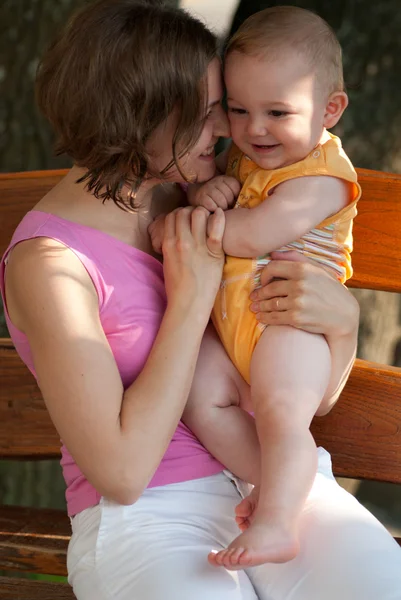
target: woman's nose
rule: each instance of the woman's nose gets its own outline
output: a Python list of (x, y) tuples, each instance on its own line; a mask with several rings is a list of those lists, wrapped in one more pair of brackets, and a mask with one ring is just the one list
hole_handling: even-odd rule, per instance
[(228, 118), (226, 113), (221, 105), (216, 113), (214, 120), (213, 134), (217, 137), (221, 137), (228, 138), (231, 136), (230, 126)]

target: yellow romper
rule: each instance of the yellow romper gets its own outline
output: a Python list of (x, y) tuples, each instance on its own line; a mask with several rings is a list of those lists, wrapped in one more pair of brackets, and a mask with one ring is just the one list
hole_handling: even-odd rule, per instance
[[(331, 135), (331, 139), (315, 148), (303, 161), (274, 170), (263, 170), (246, 156), (234, 144), (230, 150), (226, 174), (237, 178), (243, 185), (235, 207), (255, 208), (268, 197), (268, 192), (284, 181), (299, 177), (320, 175), (337, 177), (349, 182), (350, 198), (349, 204), (336, 214), (329, 217), (301, 238), (279, 249), (283, 251), (296, 250), (319, 263), (330, 267), (336, 271), (340, 281), (344, 282), (352, 276), (350, 254), (352, 250), (352, 223), (356, 213), (356, 205), (361, 193), (354, 168), (343, 150), (340, 139)], [(212, 319), (222, 342), (233, 363), (246, 381), (250, 383), (250, 363), (252, 354), (265, 326), (259, 323), (249, 308), (250, 302), (249, 296), (252, 290), (259, 285), (260, 272), (269, 261), (269, 254), (254, 259), (226, 256), (223, 277), (213, 310)]]

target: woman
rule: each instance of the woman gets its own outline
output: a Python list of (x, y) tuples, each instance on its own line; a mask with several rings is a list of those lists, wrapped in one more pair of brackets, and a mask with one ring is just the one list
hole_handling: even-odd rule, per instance
[[(76, 163), (67, 176), (37, 204), (18, 227), (3, 262), (2, 290), (7, 304), (7, 321), (17, 350), (37, 378), (51, 416), (64, 443), (62, 460), (73, 532), (68, 554), (69, 579), (79, 600), (189, 600), (260, 600), (395, 599), (401, 589), (400, 550), (381, 525), (333, 481), (328, 454), (320, 449), (319, 470), (302, 517), (300, 556), (286, 565), (267, 565), (234, 574), (207, 564), (208, 550), (225, 546), (237, 533), (233, 512), (245, 486), (210, 456), (180, 421), (192, 385), (192, 393), (247, 394), (243, 384), (207, 324), (222, 272), (224, 214), (184, 208), (168, 215), (163, 243), (164, 267), (152, 255), (148, 226), (156, 215), (182, 203), (182, 195), (159, 182), (207, 181), (215, 172), (213, 147), (218, 137), (230, 135), (221, 104), (222, 84), (214, 37), (202, 24), (179, 10), (163, 8), (160, 3), (129, 0), (100, 0), (79, 12), (46, 54), (38, 74), (38, 103), (58, 134), (58, 150), (68, 153)], [(253, 308), (265, 323), (286, 323), (325, 334), (331, 345), (334, 365), (331, 387), (333, 404), (345, 382), (355, 354), (358, 307), (345, 288), (311, 265), (276, 260), (265, 270), (263, 286)], [(274, 278), (286, 279), (287, 311), (276, 312)]]

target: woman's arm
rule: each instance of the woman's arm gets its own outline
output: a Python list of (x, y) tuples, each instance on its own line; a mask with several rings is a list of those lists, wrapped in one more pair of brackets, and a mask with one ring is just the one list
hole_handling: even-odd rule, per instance
[(27, 335), (31, 347), (39, 384), (52, 419), (62, 439), (82, 471), (99, 493), (122, 503), (130, 504), (138, 498), (151, 479), (169, 443), (182, 414), (191, 384), (201, 341), (220, 281), (223, 261), (221, 242), (224, 226), (224, 217), (221, 211), (214, 217), (214, 235), (206, 241), (206, 211), (184, 209), (167, 217), (164, 245), (164, 265), (168, 305), (158, 334), (143, 371), (131, 386), (124, 391), (117, 366), (99, 320), (98, 299), (93, 285), (81, 263), (72, 252), (52, 240), (40, 238), (21, 243), (12, 252), (7, 269), (7, 305), (13, 323)]
[[(332, 361), (332, 367), (330, 379), (323, 401), (316, 414), (318, 416), (323, 416), (329, 413), (338, 400), (351, 372), (356, 357), (358, 328), (357, 326), (347, 334), (342, 336), (333, 335), (329, 336), (325, 335), (330, 349)], [(359, 307), (355, 299), (351, 296), (357, 306), (352, 306), (359, 317)]]
[(254, 291), (251, 297), (253, 301), (251, 307), (260, 322), (270, 325), (287, 324), (314, 333), (324, 334), (330, 347), (332, 359), (332, 370), (330, 380), (325, 397), (325, 405), (321, 407), (318, 414), (323, 415), (330, 411), (338, 399), (351, 371), (356, 355), (359, 314), (359, 305), (349, 291), (322, 268), (311, 263), (296, 252), (273, 253), (273, 261), (266, 266), (262, 274), (262, 287)]

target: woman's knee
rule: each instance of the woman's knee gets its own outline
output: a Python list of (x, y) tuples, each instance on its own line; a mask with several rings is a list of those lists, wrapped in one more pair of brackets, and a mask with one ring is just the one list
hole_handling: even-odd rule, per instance
[(283, 565), (265, 565), (256, 569), (250, 576), (260, 600), (283, 600), (287, 598), (294, 600), (401, 600), (401, 550), (381, 524), (353, 498), (340, 498), (337, 504), (335, 500), (337, 483), (332, 481), (332, 499), (328, 496), (307, 505), (301, 518), (300, 533), (301, 551), (295, 559)]
[(308, 592), (320, 592), (326, 600), (356, 600), (360, 598), (367, 600), (390, 600), (401, 599), (401, 550), (392, 537), (378, 520), (352, 496), (344, 490), (330, 477), (319, 473), (303, 514), (301, 528), (301, 543), (304, 547), (303, 566), (307, 576), (303, 585), (311, 588)]

